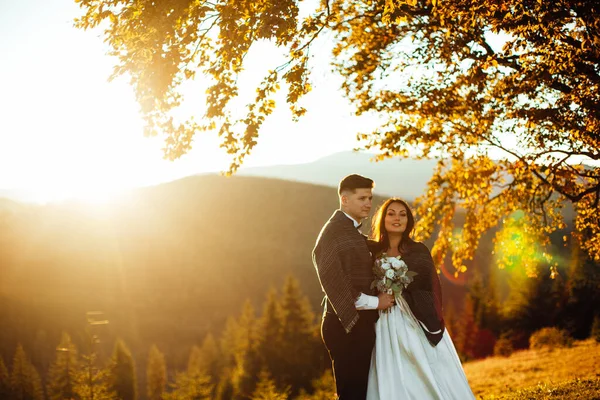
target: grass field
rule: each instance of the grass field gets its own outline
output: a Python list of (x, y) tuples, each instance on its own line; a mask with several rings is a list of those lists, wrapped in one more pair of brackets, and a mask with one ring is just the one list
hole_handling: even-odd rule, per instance
[(571, 399), (584, 400), (600, 399), (600, 345), (592, 340), (576, 341), (571, 348), (566, 348), (550, 350), (527, 350), (515, 352), (509, 357), (493, 357), (481, 360), (465, 363), (464, 368), (470, 384), (477, 398), (486, 400), (497, 399), (509, 399), (513, 400), (530, 399)]

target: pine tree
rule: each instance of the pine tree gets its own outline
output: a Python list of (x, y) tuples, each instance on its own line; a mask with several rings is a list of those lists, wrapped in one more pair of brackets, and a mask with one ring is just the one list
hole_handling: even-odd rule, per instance
[(201, 349), (198, 346), (194, 345), (190, 351), (190, 355), (188, 361), (188, 371), (199, 371), (203, 370), (203, 366), (202, 353)]
[(239, 326), (237, 321), (234, 317), (229, 317), (226, 322), (226, 324), (221, 336), (220, 341), (220, 349), (223, 359), (224, 366), (228, 369), (232, 368), (235, 363), (235, 344), (238, 336)]
[(218, 345), (214, 337), (211, 333), (208, 333), (203, 342), (201, 349), (202, 359), (201, 358), (202, 363), (201, 364), (206, 371), (210, 375), (215, 379), (220, 375), (220, 370), (222, 367), (220, 359), (221, 357)]
[(463, 310), (458, 326), (455, 344), (458, 352), (465, 359), (470, 359), (475, 357), (475, 344), (478, 333), (478, 329), (475, 321), (474, 306), (473, 300), (470, 294), (468, 294), (465, 299)]
[(486, 283), (484, 284), (484, 279), (478, 275), (473, 285), (469, 289), (469, 294), (473, 302), (473, 311), (475, 318), (476, 334), (472, 339), (473, 345), (470, 346), (470, 350), (469, 358), (482, 358), (493, 354), (496, 341), (496, 336), (499, 332), (500, 328), (499, 312), (496, 294), (496, 286), (494, 276), (492, 272), (490, 272)]
[(282, 323), (281, 350), (282, 358), (281, 374), (282, 384), (291, 386), (291, 394), (295, 396), (302, 388), (307, 389), (311, 388), (311, 381), (323, 372), (314, 368), (317, 351), (321, 350), (322, 345), (314, 330), (314, 315), (310, 308), (308, 301), (301, 292), (298, 281), (291, 275), (286, 281), (283, 288), (282, 311), (283, 318)]
[[(524, 277), (516, 277), (511, 283), (510, 294), (506, 304), (506, 319), (505, 327), (521, 334), (528, 338), (530, 334), (546, 326), (560, 326), (566, 321), (563, 316), (567, 300), (565, 295), (567, 292), (565, 282), (561, 275), (553, 279), (547, 271), (534, 278)], [(517, 348), (521, 347), (523, 343), (514, 343)]]
[(570, 331), (574, 338), (581, 339), (588, 337), (596, 310), (600, 309), (600, 272), (598, 264), (585, 255), (581, 249), (578, 241), (572, 240), (571, 244), (572, 250), (571, 258), (571, 263), (568, 274), (568, 281), (567, 285), (568, 299), (564, 315), (566, 322), (566, 328)]
[(188, 361), (188, 368), (186, 372), (180, 372), (176, 374), (175, 382), (171, 385), (172, 391), (163, 395), (163, 399), (168, 400), (201, 400), (213, 398), (214, 386), (209, 375), (207, 375), (203, 366), (201, 349), (194, 345)]
[(456, 340), (457, 326), (457, 316), (455, 307), (454, 302), (450, 301), (446, 307), (444, 307), (444, 315), (445, 327), (448, 333), (453, 340)]
[(260, 361), (257, 345), (259, 342), (256, 317), (254, 308), (248, 299), (243, 306), (242, 313), (238, 321), (238, 330), (236, 336), (236, 341), (233, 345), (234, 349), (234, 367), (232, 371), (232, 382), (234, 390), (234, 399), (241, 399), (248, 398), (254, 390), (257, 382), (257, 375), (259, 371)]
[(210, 381), (210, 377), (197, 371), (193, 372), (188, 371), (186, 372), (180, 372), (176, 374), (175, 381), (171, 386), (172, 387), (172, 391), (168, 393), (164, 393), (162, 398), (165, 400), (207, 400), (212, 399), (213, 386)]
[(234, 389), (232, 382), (233, 371), (234, 371), (236, 362), (235, 355), (236, 344), (239, 327), (238, 323), (235, 318), (229, 317), (220, 338), (219, 345), (221, 357), (221, 372), (219, 376), (219, 381), (216, 390), (217, 394), (216, 399), (228, 400), (232, 398)]
[(51, 365), (48, 372), (48, 378), (47, 393), (50, 400), (72, 399), (76, 396), (74, 390), (78, 365), (77, 354), (77, 350), (75, 346), (72, 342), (69, 334), (63, 331), (61, 340), (58, 346), (55, 360)]
[(8, 370), (1, 356), (0, 359), (0, 399), (4, 400), (5, 399), (9, 399), (11, 394), (10, 385), (10, 379), (9, 375)]
[(108, 379), (110, 388), (116, 395), (119, 400), (135, 400), (137, 397), (137, 385), (134, 361), (130, 351), (122, 340), (117, 340), (110, 362), (109, 369), (109, 377)]
[(211, 394), (211, 398), (216, 397), (216, 390), (222, 368), (222, 363), (218, 346), (212, 334), (208, 333), (204, 340), (201, 348), (193, 346), (188, 364), (188, 371), (196, 370), (206, 374), (209, 378), (213, 389)]
[(489, 272), (486, 290), (485, 303), (485, 313), (480, 316), (481, 326), (491, 331), (498, 337), (502, 328), (502, 320), (498, 296), (498, 287), (497, 283), (498, 275), (497, 271), (494, 269)]
[(330, 369), (326, 369), (323, 374), (312, 382), (313, 393), (310, 395), (304, 395), (300, 397), (303, 400), (329, 400), (336, 399), (335, 387), (335, 383), (333, 375), (333, 371)]
[(97, 366), (97, 354), (93, 351), (89, 354), (82, 356), (81, 369), (76, 373), (74, 390), (77, 398), (81, 400), (115, 400), (115, 394), (110, 389), (108, 382), (108, 371)]
[(215, 389), (216, 391), (216, 397), (214, 397), (218, 400), (229, 400), (233, 398), (233, 384), (232, 386), (231, 380), (223, 378), (219, 381), (217, 388)]
[(89, 311), (86, 314), (88, 324), (85, 331), (87, 346), (89, 353), (82, 355), (81, 360), (80, 369), (76, 375), (76, 382), (74, 390), (79, 400), (114, 400), (116, 397), (114, 392), (110, 390), (108, 379), (108, 369), (99, 366), (97, 346), (100, 341), (96, 331), (100, 327), (108, 324), (108, 320), (101, 319), (103, 312), (99, 311)]
[(268, 372), (264, 370), (262, 370), (258, 377), (258, 382), (254, 391), (251, 396), (251, 400), (287, 400), (289, 397), (290, 391), (289, 387), (282, 390), (279, 390), (275, 384), (274, 380), (270, 376)]
[(478, 319), (481, 315), (481, 311), (484, 306), (485, 302), (485, 290), (482, 281), (481, 272), (476, 271), (474, 277), (470, 281), (468, 287), (468, 294), (471, 300), (473, 311), (475, 318), (475, 322), (479, 327)]
[(156, 345), (152, 345), (149, 353), (147, 367), (147, 395), (149, 400), (160, 400), (165, 392), (167, 378), (166, 377), (166, 366), (164, 356), (159, 350)]
[(44, 396), (42, 386), (41, 379), (37, 371), (28, 359), (24, 350), (21, 344), (19, 344), (14, 355), (12, 369), (10, 379), (11, 395), (14, 400), (42, 400)]
[(259, 325), (262, 331), (261, 341), (259, 344), (259, 351), (262, 361), (262, 365), (270, 374), (278, 385), (283, 385), (282, 379), (280, 374), (282, 366), (282, 334), (283, 314), (276, 290), (271, 288), (267, 295), (267, 298), (263, 308), (263, 313)]

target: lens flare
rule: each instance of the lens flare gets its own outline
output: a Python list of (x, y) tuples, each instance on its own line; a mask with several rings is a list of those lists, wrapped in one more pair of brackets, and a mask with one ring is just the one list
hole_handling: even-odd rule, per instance
[(553, 256), (545, 251), (540, 238), (527, 229), (527, 222), (522, 212), (517, 212), (512, 215), (505, 221), (503, 227), (497, 234), (495, 239), (494, 260), (498, 268), (513, 272), (520, 270), (525, 272), (528, 276), (533, 277), (537, 276), (541, 264), (551, 264), (554, 260)]

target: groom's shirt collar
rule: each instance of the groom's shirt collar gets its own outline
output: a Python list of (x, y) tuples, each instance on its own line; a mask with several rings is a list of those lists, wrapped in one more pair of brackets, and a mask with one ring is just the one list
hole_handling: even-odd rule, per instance
[(354, 226), (354, 227), (358, 229), (362, 224), (358, 222), (348, 214), (342, 211), (344, 214), (345, 215), (353, 222)]

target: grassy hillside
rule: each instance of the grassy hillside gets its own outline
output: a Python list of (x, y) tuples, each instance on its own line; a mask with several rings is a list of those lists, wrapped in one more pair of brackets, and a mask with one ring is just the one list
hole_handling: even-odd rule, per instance
[(493, 357), (482, 360), (465, 363), (464, 368), (471, 386), (477, 397), (484, 399), (582, 399), (600, 399), (600, 345), (593, 340), (575, 341), (573, 347), (550, 350), (528, 350), (515, 352), (509, 358)]

